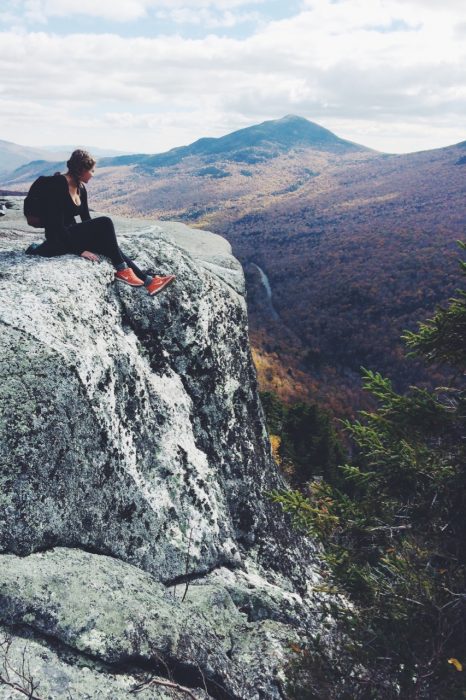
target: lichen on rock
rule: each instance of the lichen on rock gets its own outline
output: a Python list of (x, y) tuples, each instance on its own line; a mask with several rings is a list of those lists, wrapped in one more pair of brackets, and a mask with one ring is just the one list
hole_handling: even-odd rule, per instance
[[(266, 494), (281, 484), (271, 454), (250, 355), (243, 273), (226, 240), (208, 232), (192, 231), (182, 224), (116, 219), (122, 247), (142, 266), (178, 276), (174, 285), (155, 297), (114, 282), (110, 263), (93, 264), (73, 255), (44, 259), (23, 255), (31, 236), (16, 209), (0, 222), (0, 554), (0, 618), (7, 630), (16, 624), (31, 631), (34, 656), (42, 644), (63, 672), (63, 646), (119, 670), (126, 663), (159, 672), (164, 665), (196, 687), (197, 697), (283, 698), (287, 647), (302, 626), (309, 625), (320, 599), (309, 594), (319, 570), (310, 566), (310, 548), (291, 533), (281, 513)], [(70, 664), (68, 691), (76, 698), (95, 696), (77, 693)], [(125, 697), (129, 691), (123, 682), (113, 697)], [(47, 697), (61, 697), (50, 683)], [(62, 651), (50, 650), (51, 637)]]

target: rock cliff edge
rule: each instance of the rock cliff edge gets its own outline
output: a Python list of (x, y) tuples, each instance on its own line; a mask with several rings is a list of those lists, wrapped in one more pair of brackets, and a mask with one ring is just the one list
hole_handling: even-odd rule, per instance
[[(285, 671), (291, 645), (307, 630), (321, 626), (326, 603), (314, 589), (319, 577), (308, 545), (300, 543), (266, 493), (282, 484), (272, 461), (249, 348), (243, 274), (226, 241), (211, 233), (191, 230), (181, 224), (114, 218), (122, 248), (142, 266), (178, 276), (175, 285), (155, 297), (115, 282), (110, 263), (93, 264), (73, 255), (49, 259), (25, 257), (23, 250), (39, 236), (22, 221), (20, 199), (11, 198), (7, 215), (0, 220), (0, 623), (0, 650), (7, 659), (14, 682), (26, 684), (16, 675), (26, 657), (37, 698), (131, 698), (138, 684), (146, 683), (142, 698), (184, 697), (159, 683), (182, 684), (196, 698), (285, 698)], [(11, 685), (0, 684), (0, 699), (19, 697)]]

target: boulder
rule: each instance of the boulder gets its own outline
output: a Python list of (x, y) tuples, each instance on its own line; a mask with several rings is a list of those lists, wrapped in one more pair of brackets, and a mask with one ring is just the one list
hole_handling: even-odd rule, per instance
[[(243, 273), (227, 242), (213, 233), (192, 230), (179, 223), (114, 218), (122, 248), (144, 268), (176, 275), (176, 283), (154, 297), (116, 281), (109, 261), (94, 264), (72, 254), (49, 259), (25, 256), (24, 249), (38, 235), (26, 226), (20, 214), (21, 199), (11, 199), (8, 216), (0, 222), (0, 545), (0, 620), (12, 640), (7, 649), (17, 662), (25, 645), (46, 698), (129, 697), (139, 678), (164, 678), (189, 687), (196, 698), (285, 698), (285, 671), (291, 643), (318, 626), (326, 613), (325, 596), (317, 591), (320, 565), (316, 548), (293, 533), (279, 508), (271, 503), (269, 491), (284, 485), (273, 462), (250, 354)], [(155, 683), (145, 688), (146, 697), (166, 697), (170, 691)], [(9, 698), (10, 686), (0, 684), (0, 698)]]
[(76, 549), (56, 548), (47, 552), (21, 557), (6, 554), (1, 557), (0, 588), (0, 622), (12, 625), (28, 625), (45, 637), (52, 638), (84, 655), (107, 663), (114, 669), (122, 669), (128, 663), (150, 669), (155, 673), (165, 670), (167, 675), (178, 681), (190, 684), (202, 681), (212, 697), (280, 698), (279, 688), (284, 679), (279, 669), (285, 661), (287, 645), (297, 640), (297, 633), (283, 623), (270, 620), (248, 622), (246, 614), (239, 611), (225, 588), (220, 585), (192, 585), (180, 596), (168, 590), (150, 575), (131, 565), (103, 555), (92, 554)]

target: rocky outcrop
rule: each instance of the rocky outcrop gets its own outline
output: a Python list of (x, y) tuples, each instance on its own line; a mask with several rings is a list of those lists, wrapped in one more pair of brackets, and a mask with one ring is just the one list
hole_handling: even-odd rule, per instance
[[(24, 653), (39, 683), (38, 697), (57, 698), (126, 698), (140, 679), (164, 677), (191, 688), (196, 698), (285, 698), (285, 673), (289, 644), (326, 614), (321, 595), (312, 589), (319, 575), (305, 563), (311, 561), (310, 546), (299, 543), (266, 493), (281, 484), (271, 457), (249, 350), (243, 274), (226, 241), (208, 232), (192, 231), (180, 224), (117, 219), (122, 245), (142, 266), (178, 275), (175, 285), (155, 297), (115, 282), (109, 263), (93, 264), (73, 255), (48, 260), (28, 257), (22, 252), (35, 233), (27, 229), (16, 206), (0, 223), (0, 316), (2, 328), (0, 366), (0, 616), (13, 670)], [(145, 697), (170, 697), (169, 692), (155, 682), (144, 689)], [(0, 684), (0, 698), (10, 698), (11, 686)]]
[(71, 549), (56, 548), (51, 551), (22, 558), (11, 555), (3, 555), (0, 589), (1, 618), (11, 624), (28, 624), (41, 634), (56, 639), (85, 656), (99, 659), (114, 669), (122, 669), (130, 662), (157, 671), (168, 669), (174, 678), (203, 686), (212, 697), (280, 697), (279, 690), (284, 680), (280, 668), (285, 660), (287, 644), (298, 641), (298, 634), (286, 624), (266, 619), (260, 622), (248, 622), (245, 614), (240, 612), (223, 584), (207, 581), (186, 588), (168, 589), (140, 569), (113, 558)]

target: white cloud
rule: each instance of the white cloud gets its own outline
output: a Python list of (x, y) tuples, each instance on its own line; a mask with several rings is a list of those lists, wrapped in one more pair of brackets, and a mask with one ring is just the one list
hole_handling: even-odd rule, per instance
[[(422, 5), (416, 0), (306, 0), (299, 15), (263, 26), (247, 39), (237, 40), (211, 36), (192, 41), (175, 35), (152, 38), (127, 38), (106, 34), (57, 36), (45, 33), (5, 32), (0, 35), (0, 68), (3, 109), (18, 108), (25, 96), (24, 109), (18, 120), (25, 125), (32, 101), (40, 107), (31, 117), (31, 124), (42, 118), (44, 125), (60, 118), (60, 128), (95, 130), (103, 144), (128, 149), (162, 150), (207, 135), (217, 135), (266, 118), (276, 118), (293, 111), (330, 127), (344, 128), (340, 135), (357, 140), (365, 132), (380, 149), (398, 150), (428, 147), (430, 123), (431, 146), (442, 145), (465, 138), (463, 117), (466, 105), (464, 70), (466, 51), (461, 27), (466, 27), (466, 7), (452, 0), (440, 6), (431, 2)], [(153, 7), (185, 22), (236, 21), (228, 8), (252, 5), (244, 0), (229, 1), (189, 0), (140, 0), (111, 4), (121, 12), (144, 12)], [(71, 6), (88, 7), (65, 0), (36, 0), (49, 10), (71, 11)], [(15, 122), (0, 114), (0, 134), (14, 133)], [(100, 0), (100, 12), (110, 11), (110, 4)]]

